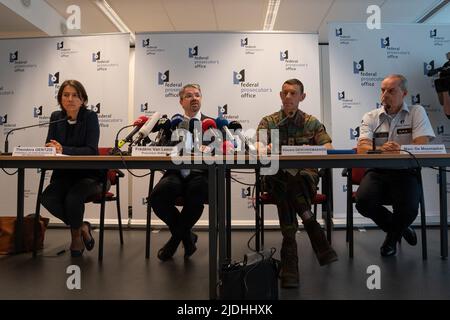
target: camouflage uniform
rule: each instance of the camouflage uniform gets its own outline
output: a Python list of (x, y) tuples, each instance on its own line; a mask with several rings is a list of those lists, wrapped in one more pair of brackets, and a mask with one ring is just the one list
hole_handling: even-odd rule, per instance
[[(281, 110), (263, 118), (260, 123), (257, 130), (266, 129), (268, 136), (268, 143), (270, 143), (270, 131), (273, 129), (279, 129), (280, 147), (283, 145), (322, 145), (332, 142), (330, 136), (326, 133), (325, 128), (318, 119), (299, 110), (296, 113), (291, 119), (287, 119)], [(315, 195), (317, 190), (317, 185), (319, 181), (318, 170), (311, 168), (298, 169), (295, 176), (283, 170), (274, 175), (264, 177), (264, 184), (263, 188), (271, 193), (277, 203), (285, 203), (291, 200), (293, 208), (300, 214), (311, 207), (311, 202)], [(280, 222), (290, 221), (293, 219), (285, 220), (280, 217)], [(281, 126), (277, 125), (282, 122)]]

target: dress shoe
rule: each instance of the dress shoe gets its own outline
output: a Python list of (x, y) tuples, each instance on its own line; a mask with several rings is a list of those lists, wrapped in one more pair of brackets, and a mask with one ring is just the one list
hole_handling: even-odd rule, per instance
[(83, 255), (84, 251), (84, 249), (80, 250), (76, 250), (70, 249), (71, 255), (71, 257), (75, 258), (76, 257), (81, 257)]
[(391, 256), (396, 254), (396, 245), (398, 241), (399, 238), (396, 233), (388, 232), (382, 246), (381, 246), (380, 250), (380, 254), (383, 256)]
[(176, 237), (172, 236), (166, 244), (159, 250), (157, 255), (160, 260), (162, 261), (166, 261), (170, 259), (175, 253), (180, 243), (180, 239)]
[(90, 251), (94, 248), (95, 242), (94, 238), (92, 235), (92, 227), (90, 223), (86, 221), (82, 223), (88, 226), (88, 232), (90, 236), (90, 240), (85, 239), (82, 235), (82, 237), (84, 244), (87, 250)]
[(406, 241), (406, 242), (412, 246), (415, 246), (417, 243), (417, 237), (415, 231), (410, 227), (408, 227), (403, 231), (402, 236)]
[(192, 232), (190, 232), (189, 236), (182, 240), (185, 252), (184, 258), (188, 258), (197, 250), (196, 243), (198, 239), (198, 235)]

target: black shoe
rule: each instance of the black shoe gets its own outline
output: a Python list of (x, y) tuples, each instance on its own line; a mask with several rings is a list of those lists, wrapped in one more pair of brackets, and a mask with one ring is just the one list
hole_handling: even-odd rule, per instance
[(415, 246), (417, 243), (417, 237), (415, 231), (410, 227), (408, 227), (403, 231), (402, 236), (406, 241), (406, 242), (412, 246)]
[(188, 258), (197, 250), (196, 243), (198, 239), (198, 235), (192, 232), (190, 232), (189, 236), (182, 240), (185, 251), (185, 253), (184, 257), (187, 258)]
[(71, 255), (71, 257), (75, 258), (76, 257), (81, 257), (83, 255), (84, 251), (84, 249), (80, 250), (74, 250), (70, 249)]
[(380, 254), (383, 256), (391, 256), (396, 254), (396, 245), (398, 241), (399, 237), (396, 234), (389, 232), (387, 234), (384, 242), (380, 249)]
[(172, 236), (166, 244), (159, 250), (157, 255), (160, 260), (162, 261), (166, 261), (170, 259), (175, 253), (180, 243), (179, 239), (173, 236)]
[(95, 242), (94, 238), (92, 235), (92, 227), (90, 223), (86, 221), (82, 223), (85, 224), (88, 226), (88, 232), (90, 236), (91, 239), (89, 240), (87, 240), (82, 236), (83, 241), (85, 246), (88, 251), (90, 251), (94, 248)]

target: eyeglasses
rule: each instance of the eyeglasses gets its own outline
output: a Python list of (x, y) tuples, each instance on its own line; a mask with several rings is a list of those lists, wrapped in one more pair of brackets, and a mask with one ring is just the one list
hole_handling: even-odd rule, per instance
[(199, 93), (194, 93), (196, 94), (187, 93), (189, 94), (185, 94), (183, 98), (186, 99), (193, 99), (194, 97), (197, 98), (201, 98), (201, 94)]

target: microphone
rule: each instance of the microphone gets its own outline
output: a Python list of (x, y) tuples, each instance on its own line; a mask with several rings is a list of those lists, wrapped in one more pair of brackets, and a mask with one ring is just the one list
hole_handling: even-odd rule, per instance
[(159, 112), (155, 112), (152, 116), (152, 118), (148, 121), (140, 128), (138, 132), (138, 136), (132, 141), (131, 145), (135, 145), (139, 144), (142, 140), (148, 136), (158, 121), (161, 117), (161, 115)]
[(277, 127), (278, 127), (285, 124), (285, 122), (286, 122), (290, 119), (292, 118), (295, 113), (294, 111), (292, 111), (288, 112), (288, 115), (279, 122), (278, 121)]
[(120, 148), (126, 143), (129, 142), (131, 142), (133, 137), (139, 130), (148, 120), (148, 117), (144, 115), (141, 115), (139, 118), (134, 121), (133, 126), (135, 127), (125, 138), (125, 139), (119, 141), (117, 146)]
[(51, 121), (46, 123), (40, 124), (31, 125), (22, 127), (14, 128), (7, 132), (4, 144), (4, 153), (2, 154), (9, 154), (8, 150), (9, 144), (8, 140), (9, 136), (12, 132), (24, 129), (35, 127), (45, 126), (61, 122), (71, 120), (71, 117), (67, 115), (63, 118), (56, 120)]
[(217, 119), (216, 117), (216, 124), (218, 128), (223, 130), (225, 134), (226, 140), (231, 141), (233, 141), (233, 144), (235, 144), (234, 141), (235, 139), (233, 135), (230, 131), (228, 127), (229, 123), (226, 119), (222, 117), (218, 117)]
[(153, 145), (158, 146), (167, 145), (167, 135), (168, 137), (170, 130), (171, 132), (171, 121), (167, 119), (167, 116), (163, 116), (158, 122), (156, 126), (153, 128), (152, 132), (158, 132), (157, 136), (156, 136), (154, 141), (150, 144)]
[(375, 129), (373, 133), (372, 142), (372, 150), (368, 150), (367, 153), (370, 154), (379, 154), (383, 152), (381, 151), (376, 149), (376, 139), (375, 135), (377, 131), (382, 125), (385, 121), (386, 119), (385, 117)]
[(213, 119), (207, 118), (202, 121), (202, 131), (205, 132), (209, 130), (212, 132), (214, 138), (217, 139), (222, 140), (222, 138), (215, 129), (217, 129), (217, 125), (215, 121)]
[(242, 143), (244, 143), (246, 150), (247, 150), (252, 153), (256, 153), (257, 152), (256, 148), (249, 140), (246, 136), (242, 134), (242, 126), (239, 122), (235, 121), (233, 121), (229, 123), (229, 128), (234, 131), (234, 133), (238, 136)]
[(200, 130), (200, 125), (201, 127), (200, 121), (196, 118), (191, 118), (189, 122), (189, 131), (193, 136), (193, 148), (194, 152), (198, 152), (199, 151), (202, 144), (202, 134)]
[(182, 121), (184, 121), (184, 119), (183, 115), (179, 114), (175, 114), (171, 119), (171, 130), (175, 130)]

